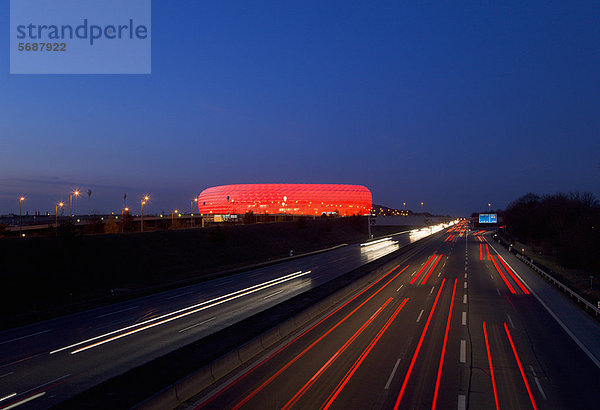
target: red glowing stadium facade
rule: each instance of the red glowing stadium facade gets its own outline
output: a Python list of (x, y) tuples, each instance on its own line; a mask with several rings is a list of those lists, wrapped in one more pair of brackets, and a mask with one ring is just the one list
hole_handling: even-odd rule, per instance
[(304, 215), (338, 214), (342, 216), (356, 215), (365, 215), (370, 212), (372, 203), (372, 194), (366, 187), (357, 185), (327, 184), (238, 184), (212, 187), (204, 190), (198, 197), (199, 213), (204, 214), (243, 214), (251, 210), (254, 214), (281, 214)]

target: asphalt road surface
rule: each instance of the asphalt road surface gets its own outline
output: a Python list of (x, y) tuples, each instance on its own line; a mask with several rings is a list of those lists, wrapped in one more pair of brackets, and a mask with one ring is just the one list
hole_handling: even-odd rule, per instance
[(0, 409), (15, 406), (22, 408), (45, 408), (60, 402), (112, 377), (183, 346), (348, 272), (373, 260), (388, 254), (431, 233), (431, 229), (402, 233), (366, 246), (352, 245), (219, 279), (113, 305), (5, 331), (0, 333)]
[[(600, 369), (597, 360), (600, 330), (599, 324), (576, 311), (565, 325), (577, 329), (580, 323), (586, 323), (582, 335), (592, 335), (585, 348), (575, 331), (570, 336), (553, 316), (555, 311), (577, 309), (569, 300), (546, 289), (547, 283), (540, 282), (490, 240), (488, 233), (461, 232), (459, 228), (428, 244), (418, 253), (406, 259), (398, 258), (378, 281), (332, 309), (251, 364), (186, 403), (181, 408), (316, 409), (444, 408), (453, 409), (523, 409), (538, 408), (597, 409), (600, 402)], [(541, 304), (537, 295), (548, 296), (546, 306), (553, 305), (553, 314)]]

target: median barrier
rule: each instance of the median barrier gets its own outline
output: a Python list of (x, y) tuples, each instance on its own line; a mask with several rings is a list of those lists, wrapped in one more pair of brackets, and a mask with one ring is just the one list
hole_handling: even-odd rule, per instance
[(292, 318), (286, 320), (279, 325), (279, 332), (282, 337), (285, 337), (294, 332), (297, 328)]
[[(210, 386), (215, 380), (209, 367), (205, 366), (188, 377), (182, 379), (175, 384), (177, 398), (180, 402), (194, 395), (198, 391)], [(176, 403), (172, 406), (175, 406), (179, 403)], [(166, 407), (160, 407), (163, 409)]]
[[(391, 268), (387, 262), (378, 268), (332, 293), (319, 302), (305, 309), (291, 317), (284, 322), (270, 329), (229, 353), (208, 364), (190, 376), (184, 377), (172, 386), (151, 397), (133, 408), (138, 409), (156, 409), (173, 408), (189, 399), (213, 383), (253, 358), (263, 351), (313, 320), (332, 307), (371, 284)], [(195, 383), (193, 379), (196, 374), (198, 379)], [(178, 391), (177, 386), (182, 386)]]
[(296, 327), (300, 327), (307, 323), (310, 318), (308, 312), (304, 310), (294, 315), (293, 318), (292, 318)]
[(279, 332), (279, 326), (275, 326), (277, 327), (272, 328), (261, 335), (260, 336), (261, 343), (264, 349), (268, 348), (272, 345), (277, 342), (281, 339), (281, 336)]
[(256, 355), (264, 350), (261, 341), (261, 337), (256, 337), (243, 345), (237, 349), (238, 351), (239, 357), (242, 363), (244, 363), (251, 359)]
[(172, 385), (155, 395), (152, 399), (142, 403), (136, 408), (146, 410), (156, 410), (171, 409), (177, 406), (180, 402), (177, 393), (176, 385)]
[(237, 349), (217, 359), (209, 365), (211, 370), (212, 375), (215, 381), (219, 380), (219, 379), (232, 371), (242, 364)]

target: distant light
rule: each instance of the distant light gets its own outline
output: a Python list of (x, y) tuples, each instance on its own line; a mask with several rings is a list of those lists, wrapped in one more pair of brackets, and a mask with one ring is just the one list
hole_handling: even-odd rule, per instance
[(25, 237), (27, 235), (23, 233), (22, 236), (23, 237)]

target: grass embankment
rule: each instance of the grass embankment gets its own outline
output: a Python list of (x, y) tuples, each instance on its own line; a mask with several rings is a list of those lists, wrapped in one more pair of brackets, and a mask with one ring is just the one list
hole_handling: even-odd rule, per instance
[[(0, 240), (0, 248), (2, 252), (0, 276), (3, 284), (0, 288), (0, 329), (117, 301), (220, 276), (220, 272), (230, 271), (250, 265), (289, 256), (289, 251), (293, 250), (295, 255), (341, 244), (364, 241), (366, 237), (366, 218), (338, 218), (262, 224), (215, 227), (196, 229), (139, 233), (61, 237), (9, 238)], [(380, 235), (400, 231), (403, 227), (376, 227), (374, 233)]]

